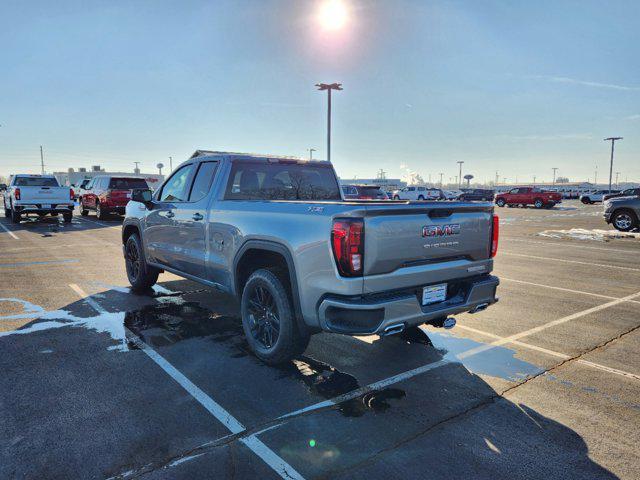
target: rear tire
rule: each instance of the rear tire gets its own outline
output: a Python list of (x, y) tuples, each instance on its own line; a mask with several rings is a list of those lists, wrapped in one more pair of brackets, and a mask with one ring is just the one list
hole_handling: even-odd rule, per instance
[(79, 205), (79, 209), (81, 216), (87, 216), (89, 212), (85, 209), (83, 203), (82, 205), (82, 201), (80, 201)]
[(400, 197), (397, 195), (396, 194), (393, 198), (395, 199), (393, 200), (400, 200)]
[(299, 331), (290, 296), (279, 278), (272, 271), (265, 269), (259, 269), (252, 273), (247, 282), (242, 293), (241, 306), (242, 324), (246, 339), (252, 351), (260, 360), (270, 365), (276, 365), (290, 360), (305, 351), (311, 337), (307, 334)]
[(419, 195), (417, 200), (420, 201), (424, 201), (424, 197), (421, 195)]
[(12, 209), (11, 212), (11, 219), (12, 223), (18, 224), (21, 220), (21, 214)]
[(72, 221), (73, 215), (72, 211), (71, 213), (63, 213), (63, 219), (65, 223), (71, 223)]
[(639, 222), (637, 217), (633, 211), (626, 209), (615, 211), (612, 217), (612, 224), (618, 231), (627, 232), (639, 227)]
[(127, 240), (125, 244), (125, 263), (128, 280), (134, 291), (140, 291), (147, 290), (157, 282), (160, 270), (147, 264), (140, 238), (137, 233), (133, 233)]
[(106, 219), (106, 213), (99, 202), (97, 202), (96, 205), (96, 213), (97, 217), (99, 220), (103, 220)]

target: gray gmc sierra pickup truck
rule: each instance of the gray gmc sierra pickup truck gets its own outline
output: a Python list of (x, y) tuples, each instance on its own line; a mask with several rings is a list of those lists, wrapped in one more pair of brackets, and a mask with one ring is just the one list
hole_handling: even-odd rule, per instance
[(251, 348), (258, 358), (272, 365), (304, 352), (311, 334), (323, 331), (354, 335), (390, 335), (424, 323), (451, 327), (456, 321), (448, 316), (463, 312), (477, 312), (496, 302), (497, 277), (490, 275), (498, 241), (498, 220), (490, 203), (381, 201), (344, 201), (333, 166), (327, 162), (220, 152), (203, 152), (180, 165), (153, 195), (147, 190), (135, 190), (126, 210), (122, 236), (127, 275), (134, 290), (152, 287), (163, 270), (230, 293), (240, 299), (243, 330)]

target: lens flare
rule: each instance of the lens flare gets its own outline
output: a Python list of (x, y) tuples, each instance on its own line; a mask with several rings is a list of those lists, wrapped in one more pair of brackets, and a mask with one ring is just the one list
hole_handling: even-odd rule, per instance
[(347, 6), (343, 0), (324, 0), (320, 6), (318, 16), (320, 25), (327, 30), (339, 30), (347, 23), (349, 14)]

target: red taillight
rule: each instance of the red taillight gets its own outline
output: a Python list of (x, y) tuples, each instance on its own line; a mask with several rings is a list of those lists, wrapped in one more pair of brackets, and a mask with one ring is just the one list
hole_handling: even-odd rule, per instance
[(74, 200), (75, 198), (74, 190), (72, 189), (70, 189), (70, 200)]
[(16, 200), (20, 200), (20, 188), (15, 188), (14, 192), (14, 196)]
[(491, 258), (495, 257), (497, 253), (498, 248), (499, 232), (499, 218), (497, 215), (493, 215), (492, 233), (491, 250)]
[(335, 219), (333, 225), (331, 239), (332, 247), (337, 266), (341, 276), (353, 277), (356, 276), (362, 276), (364, 257), (364, 227), (363, 220), (357, 219)]

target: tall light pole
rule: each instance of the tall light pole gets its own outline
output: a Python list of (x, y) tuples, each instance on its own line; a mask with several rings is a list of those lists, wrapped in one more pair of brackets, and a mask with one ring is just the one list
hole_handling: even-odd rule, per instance
[(442, 189), (443, 181), (443, 173), (439, 173), (440, 179), (440, 186)]
[(499, 173), (500, 172), (496, 171), (495, 181), (495, 185), (496, 187), (499, 183)]
[(534, 174), (533, 179), (533, 186), (535, 187), (536, 180), (536, 176)]
[(169, 156), (169, 163), (170, 167), (170, 171), (171, 173), (173, 169), (172, 166), (172, 156)]
[(558, 167), (552, 167), (553, 173), (553, 184), (555, 187), (556, 179), (556, 172), (558, 169)]
[(44, 166), (43, 152), (43, 148), (44, 147), (40, 146), (41, 165), (41, 172), (43, 176), (45, 173), (45, 168), (44, 170), (45, 164)]
[(314, 85), (321, 91), (326, 90), (328, 94), (327, 125), (327, 159), (330, 163), (331, 159), (331, 90), (343, 90), (342, 84), (338, 83), (329, 84), (321, 83)]
[(463, 161), (457, 161), (457, 162), (459, 165), (459, 170), (458, 183), (458, 187), (460, 190), (462, 179), (462, 164), (465, 162)]
[(140, 162), (139, 161), (134, 161), (133, 163), (135, 164), (134, 173), (139, 175), (140, 171), (138, 166)]
[(621, 172), (616, 172), (616, 189), (620, 188), (619, 187), (619, 176)]
[(313, 158), (313, 152), (317, 150), (313, 148), (310, 148), (306, 150), (310, 151), (309, 152), (309, 160), (312, 160)]
[(624, 138), (622, 137), (608, 137), (610, 138), (605, 138), (604, 141), (611, 141), (611, 148), (610, 165), (609, 186), (609, 193), (611, 193), (612, 179), (613, 169), (614, 149), (614, 145), (616, 140), (621, 140)]

